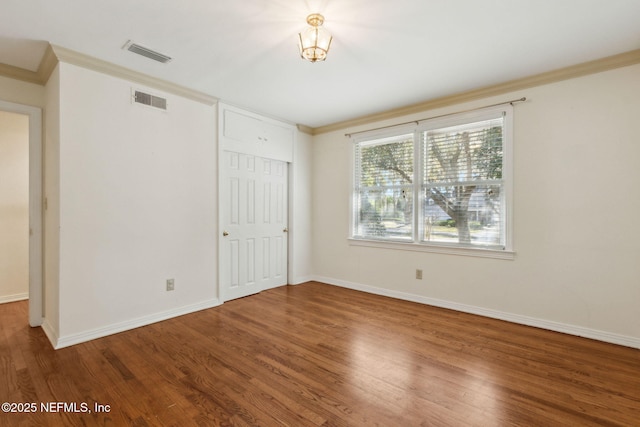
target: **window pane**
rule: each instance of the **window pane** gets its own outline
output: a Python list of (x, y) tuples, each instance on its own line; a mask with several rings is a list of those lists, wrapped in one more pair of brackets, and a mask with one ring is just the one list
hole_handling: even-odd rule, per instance
[(359, 237), (379, 239), (391, 239), (412, 240), (413, 230), (413, 207), (412, 186), (360, 191), (357, 196), (357, 214), (355, 236)]
[(413, 241), (413, 212), (414, 148), (413, 133), (386, 138), (361, 142), (356, 145), (356, 174), (354, 236), (364, 238), (391, 240)]
[(422, 132), (423, 179), (422, 225), (424, 232), (420, 239), (425, 242), (451, 243), (466, 246), (480, 246), (503, 247), (505, 243), (504, 228), (504, 195), (502, 179), (503, 159), (503, 117), (430, 130)]
[(504, 223), (503, 202), (504, 194), (502, 190), (502, 185), (498, 183), (489, 185), (444, 186), (432, 185), (424, 185), (424, 191), (425, 195), (422, 210), (422, 216), (424, 223), (424, 231), (422, 241), (460, 244), (474, 246), (504, 246), (504, 235), (503, 231)]
[(502, 123), (501, 118), (459, 126), (444, 128), (423, 132), (424, 173), (423, 178), (425, 183), (448, 182), (458, 182), (501, 179), (503, 162)]
[(412, 135), (407, 135), (402, 138), (397, 138), (391, 142), (381, 142), (375, 141), (367, 143), (363, 143), (358, 146), (357, 155), (359, 163), (359, 172), (358, 181), (360, 187), (386, 186), (411, 184), (413, 180), (413, 139)]

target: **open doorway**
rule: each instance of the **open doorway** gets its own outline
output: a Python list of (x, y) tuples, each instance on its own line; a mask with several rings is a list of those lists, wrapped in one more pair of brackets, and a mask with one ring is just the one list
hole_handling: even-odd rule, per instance
[(42, 116), (40, 108), (0, 101), (0, 234), (2, 238), (0, 245), (0, 302), (7, 302), (29, 298), (29, 325), (38, 327), (43, 321), (43, 295), (42, 212)]
[(5, 303), (27, 299), (29, 294), (29, 143), (29, 119), (27, 115), (6, 111), (0, 111), (0, 237), (0, 295), (0, 303)]

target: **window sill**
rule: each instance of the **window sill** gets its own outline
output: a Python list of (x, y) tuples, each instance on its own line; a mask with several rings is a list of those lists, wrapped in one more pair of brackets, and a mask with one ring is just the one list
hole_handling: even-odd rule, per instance
[(464, 247), (458, 247), (443, 245), (423, 244), (404, 242), (394, 242), (373, 240), (363, 239), (349, 238), (348, 241), (351, 246), (361, 246), (385, 249), (400, 250), (444, 254), (488, 258), (510, 260), (515, 259), (515, 252), (504, 250)]

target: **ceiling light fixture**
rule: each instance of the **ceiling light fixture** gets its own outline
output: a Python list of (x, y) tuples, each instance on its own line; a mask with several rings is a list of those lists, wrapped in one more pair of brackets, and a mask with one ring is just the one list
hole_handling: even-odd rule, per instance
[(324, 61), (328, 53), (332, 40), (332, 36), (322, 26), (325, 18), (320, 14), (312, 14), (307, 17), (307, 23), (311, 26), (299, 33), (299, 48), (301, 57), (311, 62)]

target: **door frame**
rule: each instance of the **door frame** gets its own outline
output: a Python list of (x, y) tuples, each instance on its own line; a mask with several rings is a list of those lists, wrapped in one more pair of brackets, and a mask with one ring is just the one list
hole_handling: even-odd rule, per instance
[(8, 102), (0, 100), (0, 110), (27, 115), (29, 119), (29, 242), (29, 324), (33, 327), (41, 326), (43, 320), (43, 219), (42, 202), (43, 172), (42, 119), (42, 112), (41, 108), (20, 104)]

